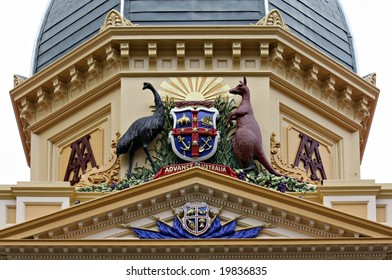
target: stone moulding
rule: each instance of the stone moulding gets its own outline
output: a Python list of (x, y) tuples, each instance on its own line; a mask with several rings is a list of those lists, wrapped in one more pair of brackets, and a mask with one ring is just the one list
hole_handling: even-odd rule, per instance
[(72, 260), (79, 259), (97, 259), (103, 260), (107, 259), (118, 260), (134, 259), (138, 260), (147, 259), (171, 259), (175, 260), (186, 259), (194, 260), (199, 259), (212, 260), (231, 259), (235, 260), (242, 259), (246, 260), (253, 259), (269, 259), (273, 260), (282, 259), (340, 259), (344, 260), (349, 259), (380, 259), (388, 260), (392, 259), (390, 238), (379, 239), (375, 243), (368, 240), (359, 240), (355, 238), (328, 240), (322, 239), (304, 240), (299, 238), (291, 240), (285, 239), (271, 240), (242, 240), (240, 245), (236, 240), (194, 240), (190, 242), (186, 240), (178, 240), (146, 241), (141, 245), (138, 240), (72, 240), (65, 245), (56, 240), (20, 240), (2, 241), (0, 249), (0, 260), (13, 259), (13, 260), (24, 259), (28, 260), (35, 259), (68, 259)]
[(297, 167), (292, 167), (283, 161), (279, 153), (279, 151), (281, 144), (276, 140), (276, 136), (275, 133), (272, 133), (270, 139), (271, 156), (271, 160), (272, 166), (283, 174), (304, 182), (314, 185), (320, 185), (320, 182), (312, 180), (309, 173), (307, 173), (304, 169)]
[(116, 134), (116, 139), (112, 140), (111, 147), (112, 148), (111, 155), (109, 162), (105, 165), (101, 167), (95, 167), (89, 170), (82, 174), (79, 182), (76, 187), (98, 186), (103, 183), (109, 184), (113, 182), (118, 182), (119, 180), (120, 161), (119, 157), (115, 154), (117, 143), (121, 135), (118, 131)]

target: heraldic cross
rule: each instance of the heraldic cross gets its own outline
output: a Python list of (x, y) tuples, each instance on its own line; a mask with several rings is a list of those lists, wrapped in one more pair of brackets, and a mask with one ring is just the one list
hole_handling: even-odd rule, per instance
[[(177, 120), (178, 127), (172, 129), (172, 134), (181, 146), (180, 147), (183, 153), (184, 158), (186, 153), (186, 152), (190, 151), (191, 158), (197, 158), (204, 150), (208, 150), (212, 148), (211, 142), (212, 138), (218, 135), (217, 130), (213, 126), (213, 122), (204, 123), (204, 120), (200, 120), (199, 114), (202, 113), (198, 110), (191, 110), (191, 118), (187, 117), (185, 111), (182, 117)], [(185, 143), (185, 136), (191, 136), (191, 142)], [(203, 122), (203, 124), (199, 126), (199, 122)]]

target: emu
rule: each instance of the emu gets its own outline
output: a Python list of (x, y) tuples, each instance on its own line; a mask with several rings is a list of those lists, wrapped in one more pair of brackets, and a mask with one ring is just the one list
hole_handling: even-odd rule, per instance
[(236, 110), (228, 116), (228, 121), (237, 120), (237, 125), (236, 132), (233, 138), (232, 145), (234, 155), (240, 167), (247, 171), (255, 168), (254, 160), (258, 160), (269, 172), (277, 176), (285, 176), (274, 169), (273, 167), (267, 159), (262, 147), (262, 138), (260, 129), (258, 124), (254, 117), (253, 110), (250, 101), (250, 91), (247, 85), (246, 77), (242, 82), (234, 88), (229, 90), (229, 93), (239, 95), (242, 97), (242, 101)]
[(149, 82), (144, 82), (143, 90), (147, 89), (151, 90), (154, 96), (155, 110), (154, 114), (151, 116), (141, 118), (132, 123), (126, 132), (120, 139), (117, 144), (116, 149), (116, 154), (118, 155), (125, 154), (129, 152), (129, 165), (127, 173), (127, 177), (131, 177), (132, 166), (133, 160), (135, 153), (138, 149), (142, 147), (155, 173), (158, 172), (157, 171), (150, 153), (148, 149), (148, 145), (163, 129), (165, 121), (165, 112), (164, 106), (160, 97), (158, 93), (153, 86)]

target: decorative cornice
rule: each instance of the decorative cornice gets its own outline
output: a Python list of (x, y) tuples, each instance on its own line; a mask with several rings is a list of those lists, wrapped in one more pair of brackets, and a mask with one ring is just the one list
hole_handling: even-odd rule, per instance
[(157, 42), (148, 42), (148, 50), (149, 66), (149, 70), (156, 70), (157, 65), (157, 51), (158, 49)]
[(306, 88), (310, 89), (312, 85), (316, 83), (318, 80), (318, 74), (319, 68), (316, 64), (312, 64), (306, 71), (305, 78), (305, 88)]
[(241, 42), (233, 42), (232, 45), (232, 52), (233, 68), (239, 68), (240, 64), (241, 54)]
[(377, 199), (390, 198), (392, 198), (392, 184), (383, 184), (379, 194), (378, 193)]
[(289, 61), (287, 67), (287, 71), (288, 79), (293, 79), (296, 74), (300, 71), (301, 56), (297, 54), (295, 54)]
[(53, 93), (55, 100), (67, 100), (68, 90), (66, 84), (66, 83), (63, 79), (59, 77), (55, 77), (53, 80)]
[(28, 78), (20, 75), (14, 74), (13, 80), (14, 82), (14, 87), (16, 87), (23, 83), (23, 82)]
[(38, 102), (38, 110), (44, 110), (50, 107), (52, 100), (50, 92), (44, 88), (40, 87), (37, 91), (37, 95), (38, 99), (37, 104)]
[(335, 84), (336, 80), (336, 78), (330, 75), (322, 81), (322, 85), (321, 90), (322, 94), (322, 98), (327, 100), (335, 91)]
[(205, 42), (204, 45), (204, 55), (205, 65), (206, 69), (210, 70), (212, 66), (213, 48), (213, 42)]
[(272, 239), (246, 240), (146, 240), (103, 240), (0, 240), (0, 259), (7, 259), (102, 259), (196, 259), (296, 259), (391, 259), (391, 246), (392, 240), (388, 238), (370, 238), (366, 239), (350, 238), (324, 239), (299, 239), (276, 238)]
[(74, 66), (70, 69), (71, 83), (72, 84), (81, 92), (84, 90), (85, 80), (83, 73), (85, 72), (81, 69), (81, 68)]
[(102, 67), (101, 63), (96, 56), (92, 55), (88, 58), (87, 62), (88, 66), (88, 73), (92, 75), (97, 80), (95, 81), (100, 81), (102, 78)]
[(106, 48), (106, 60), (115, 70), (117, 73), (120, 69), (120, 64), (121, 60), (120, 51), (115, 45), (111, 44), (108, 44)]
[(355, 196), (364, 195), (377, 197), (382, 189), (382, 184), (377, 184), (372, 180), (360, 180), (356, 181), (342, 180), (325, 180), (322, 186), (319, 186), (318, 189), (319, 195), (321, 199), (325, 196), (329, 195), (330, 196)]
[(3, 200), (15, 200), (15, 195), (12, 193), (11, 186), (0, 186), (0, 201)]
[(16, 185), (11, 187), (11, 190), (15, 197), (22, 197), (20, 196), (27, 197), (69, 197), (73, 196), (75, 192), (74, 188), (69, 185), (69, 182), (20, 182)]
[(185, 42), (176, 42), (176, 49), (177, 63), (177, 67), (180, 69), (185, 69), (185, 56), (186, 46)]

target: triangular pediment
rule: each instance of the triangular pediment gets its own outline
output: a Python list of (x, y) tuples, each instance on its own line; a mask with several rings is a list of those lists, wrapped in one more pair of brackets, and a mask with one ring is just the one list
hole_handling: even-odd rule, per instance
[[(160, 178), (135, 187), (103, 196), (34, 220), (28, 221), (0, 231), (0, 255), (6, 258), (73, 259), (106, 259), (193, 258), (208, 259), (215, 258), (238, 259), (245, 258), (300, 259), (346, 259), (348, 254), (353, 258), (389, 258), (392, 241), (392, 228), (364, 219), (360, 218), (299, 198), (245, 182), (237, 179), (195, 167), (175, 174)], [(219, 217), (223, 223), (242, 215), (237, 224), (238, 229), (271, 223), (272, 227), (263, 228), (256, 237), (240, 239), (147, 239), (141, 240), (131, 229), (118, 226), (123, 223), (128, 227), (156, 228), (156, 222), (153, 217), (158, 218), (170, 225), (173, 223), (174, 215), (172, 210), (181, 207), (187, 202), (198, 203), (205, 202), (216, 211), (222, 207)]]
[(121, 224), (133, 227), (155, 229), (156, 222), (153, 217), (158, 218), (170, 225), (175, 217), (173, 210), (182, 207), (186, 202), (197, 203), (208, 203), (216, 213), (221, 209), (219, 216), (222, 222), (226, 222), (241, 216), (237, 225), (239, 229), (255, 226), (272, 225), (262, 229), (256, 239), (274, 238), (337, 238), (380, 237), (392, 237), (392, 228), (350, 215), (306, 200), (254, 185), (231, 177), (195, 167), (195, 168), (171, 175), (128, 189), (110, 194), (31, 221), (26, 222), (0, 231), (0, 239), (139, 239), (133, 231), (119, 226)]

